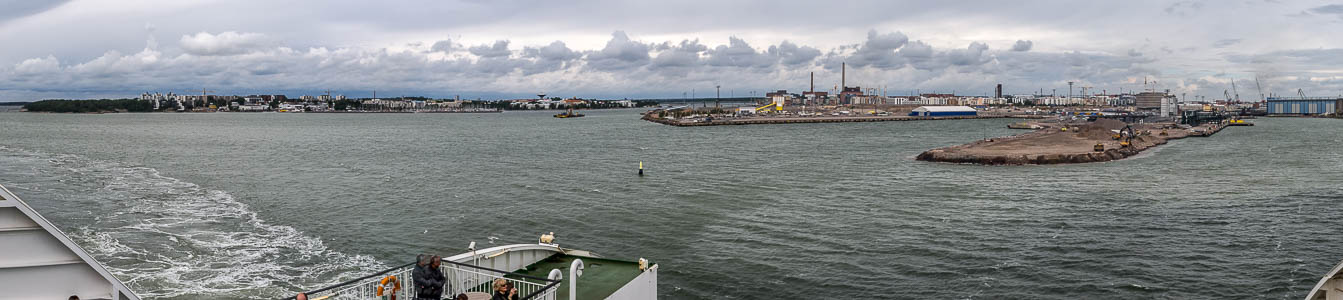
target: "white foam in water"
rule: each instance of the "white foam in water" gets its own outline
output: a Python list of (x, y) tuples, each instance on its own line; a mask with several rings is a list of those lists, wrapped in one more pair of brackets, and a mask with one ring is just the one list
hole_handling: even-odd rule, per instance
[(148, 298), (273, 298), (287, 295), (298, 289), (310, 289), (367, 274), (386, 267), (370, 257), (345, 254), (328, 249), (320, 239), (308, 236), (293, 227), (268, 224), (226, 192), (201, 188), (195, 184), (164, 176), (152, 168), (132, 167), (69, 155), (53, 155), (0, 146), (0, 178), (22, 181), (4, 183), (20, 193), (24, 189), (41, 192), (48, 201), (60, 201), (37, 206), (48, 209), (41, 212), (55, 222), (141, 296)]

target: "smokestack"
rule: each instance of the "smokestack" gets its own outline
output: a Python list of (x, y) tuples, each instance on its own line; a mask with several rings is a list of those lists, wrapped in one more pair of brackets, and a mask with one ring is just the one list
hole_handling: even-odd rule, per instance
[(814, 72), (811, 72), (810, 75), (810, 92), (814, 93)]
[(842, 62), (842, 72), (841, 87), (840, 92), (842, 93), (847, 86), (846, 85), (846, 63)]

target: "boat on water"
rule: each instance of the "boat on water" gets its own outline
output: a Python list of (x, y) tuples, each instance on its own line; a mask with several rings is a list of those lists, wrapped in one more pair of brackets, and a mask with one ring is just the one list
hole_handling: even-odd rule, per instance
[(0, 298), (11, 299), (70, 299), (74, 297), (85, 299), (137, 300), (141, 299), (104, 267), (60, 230), (3, 186), (0, 186), (0, 294)]
[(1343, 269), (1343, 262), (1340, 262), (1321, 278), (1304, 299), (1309, 300), (1343, 300), (1343, 274), (1339, 274)]
[[(560, 299), (657, 299), (657, 265), (646, 259), (626, 260), (608, 258), (589, 251), (564, 248), (557, 244), (554, 233), (542, 234), (536, 243), (515, 244), (478, 249), (473, 241), (464, 253), (443, 257), (439, 268), (444, 276), (443, 298), (452, 299), (457, 295), (467, 295), (469, 299), (489, 299), (493, 282), (499, 278), (509, 282), (518, 290), (519, 299), (555, 300)], [(51, 223), (4, 187), (0, 185), (0, 254), (0, 299), (69, 299), (72, 295), (84, 299), (137, 300), (141, 299), (102, 265)], [(303, 292), (310, 299), (415, 299), (416, 291), (412, 273), (416, 266), (414, 262), (404, 264), (327, 287)], [(283, 299), (295, 299), (296, 295), (275, 295)]]
[(579, 114), (574, 112), (572, 108), (569, 108), (567, 111), (557, 114), (554, 115), (555, 118), (572, 118), (583, 117), (586, 115), (582, 114)]

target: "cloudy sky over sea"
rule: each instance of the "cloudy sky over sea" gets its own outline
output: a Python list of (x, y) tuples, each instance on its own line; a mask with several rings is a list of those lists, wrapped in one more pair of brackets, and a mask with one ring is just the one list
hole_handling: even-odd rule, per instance
[(1242, 99), (1258, 99), (1257, 77), (1264, 93), (1321, 96), (1343, 93), (1343, 1), (1244, 0), (1240, 1), (646, 1), (40, 1), (0, 0), (0, 97), (0, 101), (22, 101), (51, 98), (131, 97), (145, 91), (188, 93), (206, 88), (221, 94), (283, 93), (297, 95), (330, 89), (333, 93), (365, 98), (375, 89), (382, 95), (507, 98), (544, 92), (556, 96), (619, 98), (680, 97), (694, 89), (699, 96), (711, 96), (714, 85), (723, 85), (723, 95), (747, 96), (777, 89), (806, 90), (809, 72), (816, 72), (816, 90), (830, 90), (840, 83), (840, 62), (848, 62), (848, 85), (883, 89), (892, 96), (934, 91), (973, 95), (991, 94), (994, 84), (1003, 83), (1007, 94), (1066, 92), (1068, 81), (1106, 91), (1158, 88), (1193, 97), (1221, 98), (1234, 79)]

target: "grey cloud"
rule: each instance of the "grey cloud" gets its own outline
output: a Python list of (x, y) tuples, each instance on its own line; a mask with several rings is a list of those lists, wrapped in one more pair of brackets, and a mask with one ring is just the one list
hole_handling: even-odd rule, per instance
[(1241, 39), (1238, 38), (1234, 39), (1225, 39), (1219, 40), (1213, 43), (1213, 47), (1216, 48), (1222, 48), (1234, 45), (1239, 43), (1243, 40)]
[(821, 51), (815, 48), (808, 46), (799, 46), (788, 41), (782, 41), (779, 45), (769, 47), (767, 53), (780, 57), (781, 63), (785, 66), (793, 67), (810, 63), (821, 55)]
[(1185, 16), (1204, 7), (1204, 3), (1200, 1), (1180, 1), (1167, 6), (1164, 10), (1166, 13), (1181, 16)]
[(1320, 14), (1326, 14), (1343, 15), (1343, 4), (1330, 4), (1328, 5), (1320, 6), (1318, 7), (1312, 8), (1308, 11), (1315, 13)]
[(1033, 46), (1033, 42), (1028, 40), (1017, 40), (1014, 44), (1011, 49), (1012, 51), (1021, 52), (1030, 51)]
[(430, 51), (437, 52), (451, 52), (460, 48), (450, 39), (441, 40), (436, 42), (431, 46)]
[(595, 69), (604, 71), (625, 70), (640, 67), (646, 64), (650, 59), (649, 51), (650, 49), (649, 45), (636, 41), (632, 41), (624, 31), (617, 31), (612, 34), (612, 39), (608, 41), (604, 48), (600, 50), (591, 52), (587, 54), (587, 65)]
[(468, 51), (473, 54), (478, 56), (490, 58), (491, 57), (498, 57), (509, 56), (512, 52), (508, 49), (509, 41), (505, 40), (500, 40), (491, 45), (482, 45), (470, 47)]
[(729, 45), (721, 45), (707, 52), (708, 56), (706, 62), (712, 66), (723, 66), (749, 68), (760, 68), (769, 67), (774, 64), (775, 59), (763, 53), (758, 52), (745, 41), (735, 37), (729, 37)]
[(884, 69), (892, 69), (901, 67), (905, 64), (896, 54), (896, 50), (906, 45), (909, 41), (907, 36), (900, 32), (880, 34), (874, 30), (868, 32), (867, 39), (850, 58), (850, 63), (858, 67), (871, 66)]
[[(685, 68), (695, 66), (700, 63), (700, 53), (706, 51), (707, 47), (699, 43), (698, 40), (684, 40), (678, 45), (674, 46), (669, 43), (663, 43), (658, 48), (664, 49), (652, 61), (651, 67), (655, 69), (678, 68)], [(680, 73), (685, 70), (674, 70), (673, 72)]]
[(959, 49), (953, 50), (948, 53), (950, 64), (963, 66), (972, 65), (980, 65), (988, 62), (991, 58), (983, 54), (989, 49), (986, 44), (978, 42), (973, 42), (965, 49)]
[(560, 41), (555, 41), (545, 47), (535, 48), (528, 47), (524, 48), (524, 54), (529, 57), (535, 57), (547, 60), (565, 61), (580, 58), (581, 54), (568, 48), (564, 42)]
[(1143, 55), (1144, 54), (1140, 52), (1135, 49), (1130, 49), (1127, 51), (1127, 55), (1131, 57), (1139, 57)]
[(16, 0), (0, 0), (0, 6), (6, 9), (0, 11), (0, 24), (12, 20), (40, 13), (70, 2), (69, 0), (51, 1), (38, 1)]

